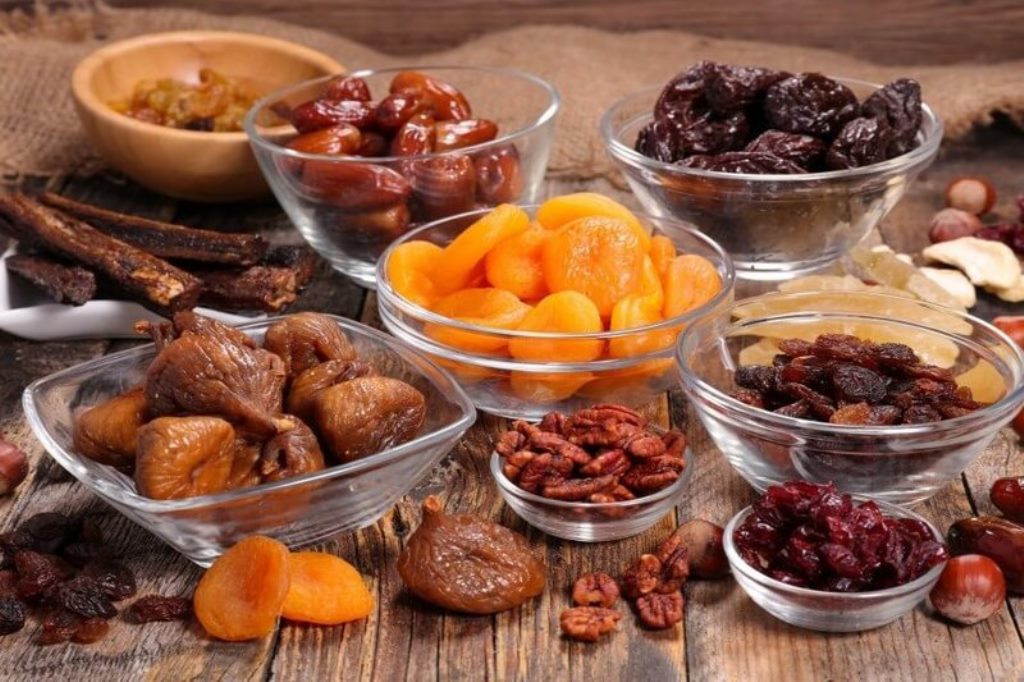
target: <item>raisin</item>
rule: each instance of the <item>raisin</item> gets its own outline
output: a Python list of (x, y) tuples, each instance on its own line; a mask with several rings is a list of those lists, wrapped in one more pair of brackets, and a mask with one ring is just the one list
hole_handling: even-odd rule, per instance
[(877, 365), (874, 357), (874, 344), (851, 335), (839, 334), (822, 334), (817, 337), (812, 345), (811, 352), (819, 357), (850, 362), (874, 369)]
[(916, 146), (916, 137), (922, 122), (921, 88), (917, 82), (911, 79), (898, 79), (882, 87), (866, 99), (861, 107), (861, 116), (876, 118), (885, 122), (892, 132), (891, 142), (886, 155), (890, 158), (906, 153)]
[(747, 388), (739, 388), (734, 390), (730, 393), (731, 397), (753, 407), (764, 408), (765, 404), (762, 393), (756, 390)]
[(111, 618), (116, 615), (117, 611), (110, 599), (104, 592), (97, 581), (92, 578), (83, 575), (71, 579), (59, 585), (56, 589), (56, 602), (67, 610), (86, 618), (100, 617), (105, 618)]
[(831, 366), (829, 362), (812, 355), (795, 357), (784, 367), (779, 372), (779, 381), (787, 383), (798, 383), (810, 386), (822, 383), (828, 375)]
[(843, 402), (854, 403), (859, 402), (876, 403), (880, 402), (886, 397), (887, 391), (886, 383), (882, 376), (876, 372), (856, 364), (844, 363), (838, 363), (832, 368), (831, 381), (835, 397)]
[(772, 127), (787, 132), (823, 137), (835, 137), (846, 123), (858, 114), (858, 102), (853, 92), (846, 86), (819, 73), (805, 73), (791, 76), (776, 83), (769, 88), (765, 96), (765, 113), (768, 121)]
[(38, 643), (42, 645), (56, 644), (70, 641), (78, 627), (80, 620), (76, 615), (62, 609), (58, 609), (47, 614), (43, 621), (38, 639)]
[(763, 133), (753, 140), (743, 149), (748, 152), (767, 153), (795, 164), (800, 167), (809, 170), (818, 168), (823, 160), (827, 147), (823, 141), (815, 137), (773, 130), (769, 130)]
[(776, 389), (778, 381), (778, 374), (775, 368), (769, 367), (762, 365), (750, 365), (740, 367), (736, 370), (734, 380), (741, 387), (763, 392), (768, 392)]
[(914, 365), (919, 365), (920, 359), (910, 347), (904, 344), (894, 343), (882, 343), (874, 346), (874, 358), (879, 365), (887, 367), (900, 367)]
[(799, 338), (792, 338), (780, 341), (778, 345), (781, 352), (788, 356), (793, 357), (811, 355), (814, 347), (812, 343)]
[(0, 635), (10, 634), (19, 630), (24, 626), (26, 615), (24, 604), (13, 596), (7, 595), (5, 596), (0, 596)]
[(785, 416), (797, 418), (805, 418), (810, 412), (810, 404), (805, 400), (801, 400), (785, 405), (773, 410), (774, 413)]
[(117, 601), (125, 599), (136, 593), (136, 581), (133, 572), (123, 564), (113, 561), (105, 561), (89, 564), (83, 569), (82, 575), (92, 578), (96, 582), (100, 589), (110, 600)]
[(768, 153), (739, 151), (718, 154), (713, 156), (703, 155), (696, 155), (688, 157), (677, 165), (719, 172), (753, 174), (798, 174), (807, 172), (805, 169), (792, 162)]
[(17, 585), (17, 592), (19, 597), (25, 600), (33, 600), (40, 597), (60, 581), (62, 576), (55, 563), (51, 557), (31, 550), (18, 551), (15, 557), (15, 565), (19, 578)]
[(109, 633), (109, 622), (102, 618), (88, 618), (79, 623), (71, 637), (72, 641), (82, 644), (91, 644), (104, 638)]
[(836, 410), (829, 420), (832, 423), (846, 425), (865, 425), (870, 423), (871, 413), (871, 407), (866, 403), (862, 402), (843, 406)]
[(0, 571), (0, 597), (5, 596), (12, 596), (16, 595), (16, 586), (18, 578), (17, 574), (14, 570), (4, 569)]
[(189, 598), (177, 596), (166, 596), (151, 594), (139, 598), (125, 611), (125, 619), (134, 623), (142, 623), (158, 621), (186, 620), (192, 612), (192, 603)]
[(711, 110), (719, 114), (724, 114), (745, 109), (761, 99), (769, 87), (775, 83), (790, 76), (790, 74), (765, 68), (724, 65), (718, 65), (706, 79), (705, 99)]
[(915, 424), (935, 422), (942, 420), (942, 415), (930, 405), (919, 403), (915, 403), (903, 411), (902, 419), (904, 424)]
[(34, 515), (19, 525), (18, 530), (27, 534), (31, 541), (31, 548), (44, 553), (54, 553), (71, 539), (74, 529), (69, 518), (63, 514), (50, 512), (45, 512)]
[(29, 534), (20, 530), (16, 530), (11, 532), (0, 534), (0, 570), (14, 567), (14, 558), (17, 552), (24, 550), (28, 550), (33, 548), (33, 540)]
[(857, 118), (846, 123), (830, 147), (826, 156), (826, 167), (830, 170), (838, 170), (861, 167), (881, 162), (887, 158), (886, 154), (892, 139), (892, 134), (886, 123), (880, 119), (872, 118)]

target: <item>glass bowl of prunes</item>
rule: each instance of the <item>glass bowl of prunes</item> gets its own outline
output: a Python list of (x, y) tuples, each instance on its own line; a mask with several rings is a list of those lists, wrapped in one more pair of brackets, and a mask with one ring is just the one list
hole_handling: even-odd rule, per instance
[(789, 480), (832, 481), (843, 490), (896, 504), (913, 504), (929, 498), (962, 473), (1024, 406), (1024, 354), (1008, 336), (987, 322), (958, 311), (914, 299), (871, 292), (840, 291), (770, 294), (737, 302), (730, 309), (695, 322), (683, 332), (676, 347), (683, 388), (715, 444), (736, 471), (758, 490)]
[(604, 115), (600, 126), (607, 149), (646, 211), (692, 223), (726, 248), (735, 259), (738, 277), (760, 280), (778, 280), (791, 278), (834, 262), (859, 241), (893, 208), (911, 183), (935, 158), (944, 128), (932, 109), (922, 102), (920, 84), (904, 77), (883, 85), (813, 73), (791, 73), (764, 68), (735, 66), (703, 61), (682, 71), (663, 87), (648, 88), (619, 99)]

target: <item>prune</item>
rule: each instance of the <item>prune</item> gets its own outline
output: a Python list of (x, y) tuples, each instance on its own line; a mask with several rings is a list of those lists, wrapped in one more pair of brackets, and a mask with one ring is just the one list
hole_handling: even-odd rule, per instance
[(897, 79), (879, 89), (866, 99), (861, 107), (861, 116), (876, 118), (886, 123), (892, 132), (891, 142), (887, 152), (889, 158), (906, 153), (916, 146), (916, 137), (922, 122), (921, 88), (917, 82), (911, 79)]
[(639, 132), (635, 145), (636, 151), (645, 156), (666, 163), (670, 163), (676, 160), (676, 143), (674, 137), (674, 127), (671, 122), (664, 119), (658, 119), (648, 124)]
[(55, 598), (57, 603), (67, 610), (86, 618), (112, 618), (117, 614), (117, 610), (98, 582), (92, 578), (84, 575), (80, 575), (60, 584), (56, 589)]
[(844, 125), (857, 115), (859, 105), (855, 94), (846, 86), (819, 73), (804, 73), (788, 77), (772, 85), (766, 92), (764, 109), (769, 123), (773, 128), (787, 132), (823, 137), (832, 137), (838, 134)]
[(10, 634), (19, 630), (24, 626), (26, 615), (25, 607), (23, 603), (12, 595), (0, 595), (0, 635)]
[(104, 561), (88, 564), (82, 571), (82, 575), (90, 578), (95, 581), (101, 591), (111, 600), (118, 601), (125, 599), (135, 594), (137, 589), (135, 577), (131, 570), (123, 564), (115, 561)]
[(716, 73), (718, 65), (713, 62), (705, 60), (693, 65), (675, 76), (663, 89), (655, 105), (654, 112), (656, 119), (667, 117), (670, 113), (674, 115), (684, 124), (691, 124), (705, 107), (703, 101), (709, 79)]
[(807, 135), (802, 135), (773, 130), (769, 130), (763, 133), (747, 144), (743, 151), (759, 153), (767, 153), (795, 164), (804, 169), (810, 170), (818, 167), (825, 154), (827, 147), (823, 140)]
[(857, 118), (846, 123), (829, 148), (826, 157), (826, 167), (830, 170), (838, 170), (865, 166), (880, 162), (887, 158), (887, 151), (892, 139), (892, 132), (882, 120), (873, 118)]
[(831, 369), (831, 381), (836, 399), (849, 403), (855, 403), (859, 402), (876, 403), (881, 402), (886, 396), (886, 383), (882, 376), (867, 368), (848, 363), (838, 363)]
[(540, 594), (545, 584), (545, 566), (533, 553), (526, 538), (502, 526), (467, 515), (450, 516), (443, 513), (440, 500), (430, 495), (423, 504), (423, 520), (398, 558), (398, 572), (409, 590), (423, 600), (449, 610), (477, 614), (491, 614), (513, 608)]
[(727, 65), (719, 65), (710, 71), (710, 75), (706, 80), (705, 98), (711, 110), (719, 114), (726, 114), (747, 108), (759, 100), (771, 85), (790, 76), (790, 74), (765, 68)]
[(192, 611), (192, 603), (190, 599), (178, 596), (173, 597), (151, 594), (144, 596), (133, 602), (124, 615), (125, 619), (134, 623), (142, 623), (158, 621), (167, 621), (184, 620), (188, 618)]
[(746, 115), (741, 112), (735, 112), (723, 118), (702, 117), (688, 125), (676, 127), (674, 133), (675, 150), (674, 157), (676, 159), (695, 154), (717, 154), (742, 149), (748, 138), (750, 128)]
[(690, 156), (677, 164), (681, 166), (697, 168), (719, 172), (754, 174), (796, 174), (807, 173), (805, 169), (792, 162), (769, 153), (738, 151), (721, 153), (713, 156), (700, 155)]

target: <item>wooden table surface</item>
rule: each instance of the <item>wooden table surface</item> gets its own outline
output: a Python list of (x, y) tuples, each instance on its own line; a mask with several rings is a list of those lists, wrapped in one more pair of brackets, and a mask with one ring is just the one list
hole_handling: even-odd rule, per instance
[[(580, 680), (890, 680), (920, 679), (1007, 680), (1024, 676), (1024, 647), (1018, 625), (1024, 603), (1013, 597), (997, 615), (974, 627), (950, 627), (921, 607), (889, 626), (863, 633), (827, 635), (798, 629), (777, 621), (752, 603), (732, 579), (687, 584), (684, 626), (663, 632), (643, 631), (627, 612), (616, 633), (594, 645), (560, 639), (557, 620), (575, 576), (595, 569), (617, 574), (633, 557), (650, 548), (681, 521), (700, 516), (721, 524), (751, 500), (752, 491), (716, 450), (677, 392), (646, 407), (653, 419), (685, 428), (692, 442), (694, 471), (681, 505), (649, 531), (632, 539), (602, 544), (578, 544), (547, 537), (525, 525), (502, 502), (486, 469), (491, 440), (504, 423), (485, 414), (434, 472), (374, 526), (322, 546), (352, 562), (366, 576), (377, 604), (367, 621), (331, 628), (283, 623), (272, 636), (240, 645), (212, 641), (195, 624), (157, 623), (137, 627), (116, 619), (107, 639), (92, 645), (36, 646), (38, 620), (0, 640), (0, 679), (125, 679), (434, 680), (485, 679)], [(449, 511), (474, 513), (525, 533), (547, 560), (549, 585), (542, 597), (515, 610), (489, 617), (467, 617), (439, 612), (404, 593), (394, 562), (411, 530), (419, 523), (419, 502), (429, 493), (442, 494)], [(90, 341), (35, 343), (0, 334), (0, 428), (29, 454), (31, 475), (12, 497), (0, 499), (0, 532), (33, 514), (54, 509), (96, 520), (139, 578), (141, 593), (190, 594), (201, 570), (94, 497), (50, 460), (30, 433), (20, 407), (21, 392), (29, 382), (51, 372), (101, 355), (127, 342)], [(1024, 173), (1024, 140), (1019, 132), (993, 130), (947, 150), (886, 221), (881, 232), (896, 249), (913, 250), (923, 245), (928, 217), (941, 202), (941, 189), (951, 176), (967, 171), (988, 176), (1002, 193), (999, 208), (1008, 214)], [(171, 202), (114, 177), (104, 176), (50, 186), (72, 197), (150, 216), (230, 230), (260, 230), (279, 242), (297, 238), (276, 205), (209, 207)], [(989, 509), (988, 486), (995, 477), (1024, 472), (1024, 454), (1013, 433), (1006, 429), (970, 469), (919, 509), (943, 529), (956, 519)], [(374, 297), (323, 266), (311, 288), (293, 310), (323, 310), (379, 325)], [(580, 187), (561, 183), (547, 188), (553, 194)], [(23, 186), (35, 191), (45, 184), (28, 180)], [(608, 185), (591, 183), (586, 187), (613, 192)]]

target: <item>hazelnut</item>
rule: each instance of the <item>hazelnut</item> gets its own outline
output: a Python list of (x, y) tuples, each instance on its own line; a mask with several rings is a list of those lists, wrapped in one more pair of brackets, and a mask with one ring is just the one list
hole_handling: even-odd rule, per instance
[(996, 562), (985, 556), (974, 554), (969, 554), (951, 558), (930, 594), (933, 607), (943, 616), (958, 623), (969, 625), (985, 620), (1002, 608), (1006, 597), (1006, 583), (1002, 572)]
[(972, 236), (982, 228), (982, 224), (977, 215), (957, 208), (946, 208), (936, 213), (933, 217), (930, 225), (929, 238), (932, 243), (949, 241), (963, 237)]
[(0, 439), (0, 495), (4, 495), (10, 492), (26, 478), (28, 471), (27, 458), (23, 451), (12, 443), (5, 440)]
[(984, 179), (975, 177), (960, 177), (952, 180), (947, 186), (945, 192), (946, 206), (965, 211), (975, 215), (982, 215), (991, 210), (996, 200), (996, 192), (991, 183)]

